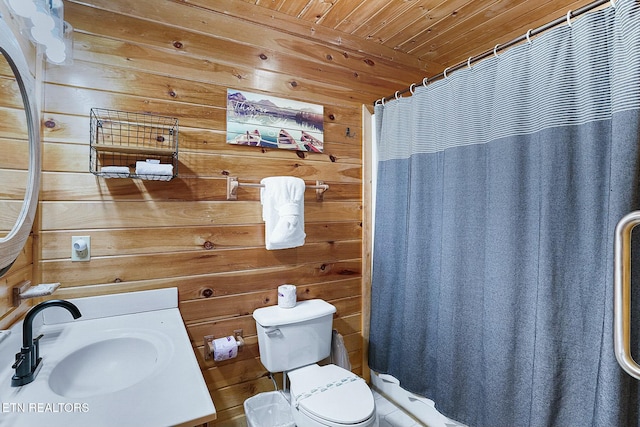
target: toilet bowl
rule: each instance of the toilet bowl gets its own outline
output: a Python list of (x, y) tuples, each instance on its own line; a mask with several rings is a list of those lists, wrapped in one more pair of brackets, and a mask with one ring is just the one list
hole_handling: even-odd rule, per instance
[(335, 365), (329, 365), (321, 366), (314, 364), (289, 372), (291, 407), (293, 417), (298, 427), (378, 427), (373, 395), (364, 380), (351, 372)]

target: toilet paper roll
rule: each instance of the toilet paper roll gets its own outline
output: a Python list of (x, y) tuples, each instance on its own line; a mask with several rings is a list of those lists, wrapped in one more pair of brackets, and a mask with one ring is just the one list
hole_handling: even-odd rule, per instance
[(289, 284), (283, 284), (278, 287), (278, 306), (282, 308), (292, 308), (296, 306), (296, 286)]
[(233, 336), (228, 336), (226, 337), (220, 338), (213, 340), (213, 349), (214, 361), (218, 362), (219, 361), (227, 360), (236, 357), (238, 353), (238, 347), (237, 342)]

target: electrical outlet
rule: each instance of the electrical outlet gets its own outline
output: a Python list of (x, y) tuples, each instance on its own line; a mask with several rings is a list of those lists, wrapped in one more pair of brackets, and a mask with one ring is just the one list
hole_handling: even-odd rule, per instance
[(72, 236), (71, 247), (71, 261), (89, 261), (91, 256), (90, 240), (90, 236)]

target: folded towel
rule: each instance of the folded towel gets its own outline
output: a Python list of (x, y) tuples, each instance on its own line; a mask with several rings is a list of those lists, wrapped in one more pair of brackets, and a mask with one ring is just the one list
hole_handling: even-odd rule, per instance
[(19, 294), (20, 299), (26, 299), (47, 296), (52, 294), (60, 285), (60, 283), (52, 283), (48, 284), (40, 284), (35, 286), (29, 287), (26, 291)]
[(106, 166), (101, 168), (100, 172), (101, 172), (102, 176), (109, 178), (127, 178), (130, 176), (130, 172), (129, 167), (123, 166)]
[(136, 173), (141, 179), (160, 180), (170, 180), (173, 176), (173, 164), (164, 164), (141, 161), (136, 161)]
[(129, 167), (125, 166), (105, 166), (101, 168), (101, 172), (108, 172), (125, 173), (129, 173)]
[(282, 176), (280, 177), (269, 177), (261, 180), (261, 184), (265, 187), (261, 188), (261, 202), (263, 206), (263, 219), (265, 223), (265, 245), (268, 250), (291, 248), (304, 245), (306, 235), (304, 231), (304, 200), (305, 182), (299, 178)]

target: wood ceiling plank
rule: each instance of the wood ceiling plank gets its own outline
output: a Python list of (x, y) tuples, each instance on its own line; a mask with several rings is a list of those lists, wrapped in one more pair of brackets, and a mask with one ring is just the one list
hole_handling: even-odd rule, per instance
[[(456, 15), (455, 23), (450, 19), (442, 23), (438, 31), (430, 33), (428, 37), (423, 37), (420, 43), (416, 43), (411, 49), (403, 49), (415, 55), (425, 55), (429, 52), (434, 52), (434, 56), (445, 46), (455, 40), (467, 34), (472, 38), (472, 33), (483, 27), (492, 20), (497, 19), (495, 23), (499, 24), (504, 13), (522, 3), (522, 0), (488, 0), (490, 1), (474, 2), (470, 10), (465, 10), (461, 17)], [(497, 31), (495, 35), (500, 35)], [(471, 43), (472, 46), (476, 43)]]
[[(529, 29), (537, 28), (564, 16), (568, 10), (574, 10), (591, 3), (591, 0), (578, 0), (564, 8), (541, 18), (535, 21), (527, 23), (528, 24), (515, 29), (508, 33), (503, 34), (496, 44), (502, 44), (526, 34)], [(460, 62), (466, 58), (478, 55), (494, 47), (495, 43), (491, 46), (477, 46), (473, 51), (453, 52), (450, 57), (445, 53), (441, 56), (444, 60), (448, 60), (450, 64)], [(535, 36), (531, 38), (535, 40)], [(456, 58), (463, 58), (461, 59), (454, 59)]]
[(314, 0), (283, 0), (278, 10), (278, 11), (294, 17), (299, 17), (300, 15), (310, 4), (314, 2)]
[(255, 0), (250, 3), (254, 3), (259, 6), (267, 8), (273, 10), (279, 10), (285, 0)]
[(483, 24), (445, 44), (437, 50), (437, 57), (450, 65), (459, 62), (472, 55), (470, 50), (470, 46), (477, 46), (474, 51), (480, 53), (490, 49), (497, 44), (505, 43), (518, 36), (526, 33), (528, 29), (545, 24), (566, 14), (568, 10), (580, 4), (584, 5), (590, 3), (591, 0), (555, 0), (545, 3), (532, 10), (524, 1), (505, 12), (487, 21)]
[(382, 0), (368, 0), (359, 4), (352, 14), (341, 22), (335, 29), (345, 33), (350, 34), (362, 26), (367, 25), (368, 22), (372, 20), (376, 20), (380, 12), (388, 7), (391, 7), (396, 1)]
[[(309, 23), (283, 13), (271, 11), (244, 3), (231, 0), (216, 0), (215, 5), (211, 6), (206, 0), (189, 0), (187, 4), (208, 9), (211, 12), (221, 15), (223, 21), (233, 16), (246, 22), (251, 22), (257, 25), (270, 28), (302, 38), (314, 40), (319, 43), (336, 46), (347, 51), (361, 52), (379, 58), (391, 61), (404, 66), (420, 68), (430, 65), (417, 61), (414, 57), (367, 40), (347, 34), (341, 30), (337, 30), (320, 25), (310, 27)], [(211, 23), (206, 22), (201, 25), (199, 16), (203, 12), (195, 10), (195, 19), (190, 21), (189, 25), (191, 29), (211, 32)], [(228, 36), (233, 39), (247, 39), (248, 43), (255, 43), (257, 39), (267, 44), (269, 35), (265, 35), (268, 39), (258, 38), (250, 34), (245, 36), (232, 27), (232, 31)], [(116, 0), (112, 2), (105, 0), (92, 0), (93, 5), (98, 2), (105, 7), (113, 8), (110, 3), (122, 4), (119, 9), (126, 8), (127, 0)], [(389, 0), (363, 0), (362, 4), (368, 7), (379, 1), (384, 5)], [(171, 0), (179, 5), (185, 5), (182, 0)], [(152, 0), (139, 0), (147, 2)], [(177, 13), (185, 13), (183, 10)]]
[(314, 23), (318, 23), (322, 18), (334, 5), (335, 0), (310, 0), (306, 6), (298, 16), (301, 19)]
[[(465, 7), (470, 7), (469, 1), (465, 0), (451, 0), (446, 2), (436, 1), (422, 2), (421, 8), (414, 13), (408, 13), (402, 16), (390, 25), (380, 30), (374, 34), (377, 39), (381, 40), (384, 45), (394, 49), (398, 49), (402, 51), (407, 51), (419, 42), (418, 37), (423, 34), (431, 34), (434, 26), (445, 22), (449, 24), (456, 21), (461, 10)], [(482, 1), (477, 0), (473, 2), (474, 9), (477, 3)]]
[[(90, 0), (94, 7), (128, 15), (197, 33), (206, 34), (228, 42), (251, 45), (258, 50), (262, 49), (269, 60), (246, 66), (273, 71), (289, 56), (302, 55), (305, 63), (319, 63), (318, 72), (324, 82), (342, 78), (334, 67), (343, 67), (358, 74), (355, 84), (373, 85), (373, 81), (364, 81), (361, 76), (374, 76), (382, 64), (389, 69), (396, 67), (399, 74), (385, 72), (378, 75), (389, 75), (402, 82), (415, 81), (418, 74), (432, 75), (451, 65), (487, 50), (498, 43), (503, 43), (566, 12), (587, 4), (593, 0), (411, 0), (170, 0), (160, 4), (154, 0), (141, 0), (134, 2), (123, 0)], [(368, 56), (375, 60), (376, 69), (358, 68), (360, 64), (372, 64)], [(304, 40), (316, 42), (316, 46), (306, 44)], [(67, 0), (79, 4), (83, 0)], [(358, 54), (357, 60), (353, 60), (354, 53)]]
[[(394, 47), (404, 52), (411, 52), (411, 54), (416, 54), (415, 52), (423, 50), (425, 45), (429, 45), (431, 41), (445, 32), (453, 31), (454, 28), (464, 28), (468, 19), (484, 10), (499, 3), (505, 3), (499, 0), (477, 0), (472, 3), (467, 2), (466, 4), (447, 15), (443, 15), (440, 19), (424, 31), (418, 32), (414, 32), (412, 27), (410, 31), (414, 33), (414, 36), (402, 43)], [(393, 41), (390, 39), (387, 45)]]
[[(474, 46), (483, 45), (486, 50), (494, 45), (507, 25), (513, 25), (523, 14), (528, 13), (526, 21), (519, 21), (518, 26), (523, 25), (527, 20), (536, 19), (532, 15), (531, 5), (523, 0), (505, 0), (497, 3), (468, 17), (462, 25), (451, 27), (432, 38), (422, 46), (413, 49), (413, 55), (430, 57), (439, 55), (444, 52), (452, 50), (465, 43)], [(486, 42), (480, 43), (476, 41), (477, 35), (484, 32), (492, 32), (493, 36), (488, 46)], [(548, 4), (554, 0), (539, 0), (535, 3), (539, 5)], [(561, 2), (570, 0), (557, 0)]]
[(357, 13), (358, 9), (364, 5), (362, 4), (369, 0), (334, 0), (333, 7), (328, 10), (325, 14), (318, 22), (321, 25), (329, 28), (336, 29), (345, 20)]
[[(430, 70), (462, 60), (462, 56), (470, 56), (486, 51), (490, 46), (510, 40), (520, 32), (542, 25), (551, 20), (550, 16), (560, 15), (589, 3), (593, 0), (473, 0), (329, 0), (257, 0), (257, 4), (281, 1), (288, 4), (292, 14), (303, 4), (308, 8), (304, 19), (314, 24), (312, 31), (316, 31), (321, 27), (344, 32), (361, 40), (383, 46), (391, 50), (414, 56), (424, 63), (424, 69)], [(280, 12), (287, 13), (287, 9), (280, 8)]]
[[(344, 53), (360, 52), (375, 58), (397, 64), (400, 69), (408, 67), (420, 69), (430, 65), (421, 63), (416, 58), (375, 43), (319, 25), (310, 28), (309, 23), (282, 13), (265, 8), (234, 0), (168, 0), (160, 4), (157, 0), (140, 0), (133, 2), (126, 0), (90, 0), (90, 5), (96, 8), (163, 23), (206, 34), (211, 34), (241, 43), (278, 49), (278, 42), (283, 34), (288, 34), (297, 38), (311, 40), (326, 46), (333, 46)], [(238, 30), (238, 22), (253, 25), (250, 32)], [(68, 0), (69, 3), (87, 4), (87, 2), (76, 0)]]
[(397, 31), (403, 20), (402, 17), (412, 20), (418, 19), (425, 14), (425, 8), (420, 4), (425, 2), (422, 0), (415, 6), (413, 1), (404, 2), (406, 1), (398, 2), (399, 1), (390, 2), (388, 6), (379, 10), (373, 19), (367, 21), (350, 33), (366, 39), (381, 29), (387, 28), (391, 31)]

